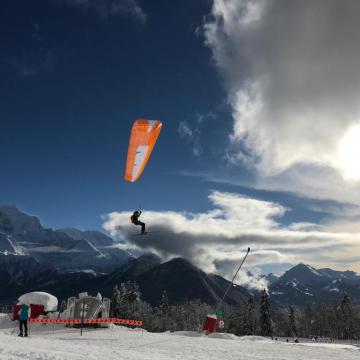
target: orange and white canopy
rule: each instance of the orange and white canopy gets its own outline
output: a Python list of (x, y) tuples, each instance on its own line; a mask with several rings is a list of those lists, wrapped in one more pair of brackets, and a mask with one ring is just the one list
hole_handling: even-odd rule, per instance
[(129, 144), (126, 165), (125, 180), (133, 182), (139, 179), (147, 163), (162, 128), (162, 122), (155, 120), (137, 119), (134, 123), (132, 127)]

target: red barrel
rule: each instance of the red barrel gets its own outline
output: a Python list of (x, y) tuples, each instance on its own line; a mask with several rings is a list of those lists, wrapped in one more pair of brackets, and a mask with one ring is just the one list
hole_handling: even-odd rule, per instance
[(214, 314), (208, 314), (203, 325), (203, 331), (205, 331), (207, 333), (211, 333), (215, 332), (217, 320), (217, 316)]

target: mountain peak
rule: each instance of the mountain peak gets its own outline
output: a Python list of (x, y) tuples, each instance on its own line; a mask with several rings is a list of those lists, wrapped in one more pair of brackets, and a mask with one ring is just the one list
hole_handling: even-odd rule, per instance
[[(208, 274), (201, 270), (186, 259), (177, 257), (159, 265), (141, 274), (137, 279), (143, 294), (146, 294), (148, 301), (153, 304), (157, 304), (161, 296), (163, 290), (166, 290), (170, 302), (175, 303), (180, 303), (186, 300), (194, 300), (198, 299), (203, 302), (214, 304), (218, 302), (228, 287), (229, 281), (218, 275)], [(235, 286), (230, 289), (224, 302), (235, 304), (249, 294), (245, 289), (240, 286)]]
[(299, 263), (299, 264), (293, 267), (284, 273), (278, 280), (282, 282), (293, 281), (298, 281), (304, 283), (304, 284), (323, 281), (328, 276), (323, 273), (309, 265), (303, 263)]
[(10, 218), (14, 217), (18, 218), (23, 216), (30, 217), (30, 215), (28, 215), (22, 212), (14, 205), (10, 205), (4, 204), (6, 205), (0, 205), (0, 214), (1, 214)]
[(310, 265), (308, 264), (300, 263), (296, 266), (303, 267), (301, 268), (309, 270), (316, 275), (320, 276), (324, 276), (324, 274), (320, 272), (322, 271), (316, 269)]
[(12, 211), (19, 211), (17, 207), (15, 206), (17, 205), (9, 204), (3, 204), (5, 205), (0, 205), (0, 211), (4, 210), (5, 211), (9, 210)]
[(167, 267), (180, 268), (178, 269), (184, 268), (198, 271), (202, 271), (188, 260), (184, 258), (180, 257), (176, 257), (166, 262), (167, 266), (166, 264)]
[(19, 210), (16, 206), (12, 205), (0, 205), (0, 229), (5, 232), (12, 235), (22, 235), (27, 234), (28, 237), (35, 238), (39, 235), (39, 233), (43, 234), (45, 230), (41, 225), (39, 219), (35, 216), (29, 215)]
[(144, 254), (137, 258), (138, 262), (139, 261), (145, 262), (153, 264), (158, 265), (162, 262), (161, 261), (160, 257), (154, 254), (150, 253), (148, 254)]

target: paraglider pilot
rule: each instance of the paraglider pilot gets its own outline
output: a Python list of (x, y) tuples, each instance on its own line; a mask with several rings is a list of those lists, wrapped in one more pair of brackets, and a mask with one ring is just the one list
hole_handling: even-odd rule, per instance
[(145, 223), (141, 222), (139, 219), (140, 216), (142, 212), (139, 210), (135, 210), (131, 217), (131, 221), (134, 225), (138, 225), (142, 227), (141, 232), (143, 234), (145, 234)]
[[(28, 335), (28, 329), (27, 324), (28, 320), (31, 316), (31, 309), (29, 305), (27, 304), (23, 304), (18, 313), (19, 317), (19, 325), (20, 331), (19, 336), (21, 337), (25, 336), (26, 338)], [(25, 333), (25, 335), (23, 331), (23, 327), (24, 327)]]

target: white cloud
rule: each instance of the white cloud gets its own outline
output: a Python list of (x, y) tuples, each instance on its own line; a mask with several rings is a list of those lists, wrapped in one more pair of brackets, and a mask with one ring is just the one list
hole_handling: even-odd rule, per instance
[(29, 250), (30, 253), (79, 253), (82, 251), (79, 249), (65, 249), (58, 246), (52, 245), (54, 246), (47, 246), (31, 247)]
[(340, 6), (337, 0), (302, 1), (262, 0), (214, 0), (211, 14), (204, 25), (205, 42), (212, 50), (214, 62), (224, 78), (233, 112), (234, 123), (227, 158), (233, 163), (239, 162), (253, 165), (257, 172), (257, 187), (293, 191), (309, 197), (347, 201), (360, 204), (360, 130), (360, 74), (357, 67), (360, 62), (360, 50), (357, 43), (360, 33), (360, 3), (355, 1)]
[[(315, 266), (331, 266), (333, 253), (340, 247), (351, 253), (359, 242), (357, 233), (347, 233), (326, 231), (319, 227), (300, 224), (292, 224), (288, 227), (282, 226), (276, 219), (284, 215), (287, 209), (279, 204), (254, 199), (238, 194), (214, 191), (209, 194), (209, 199), (213, 205), (213, 209), (205, 213), (167, 212), (144, 211), (143, 218), (150, 232), (147, 236), (139, 236), (140, 229), (132, 225), (129, 220), (129, 212), (116, 212), (107, 215), (103, 227), (114, 236), (119, 236), (124, 239), (132, 250), (139, 249), (146, 251), (152, 251), (165, 258), (180, 256), (188, 259), (201, 268), (210, 272), (217, 272), (229, 277), (234, 270), (234, 266), (240, 262), (248, 245), (252, 248), (246, 266), (250, 268), (266, 264), (303, 262), (313, 258), (313, 253), (321, 251), (323, 258)], [(243, 281), (248, 281), (243, 276)]]
[(193, 139), (194, 135), (193, 132), (189, 126), (186, 121), (181, 121), (179, 124), (179, 128), (178, 130), (180, 134), (180, 136), (185, 138), (192, 139)]
[(203, 148), (201, 144), (202, 126), (206, 124), (209, 120), (213, 120), (217, 118), (215, 114), (211, 112), (204, 115), (198, 113), (195, 118), (191, 121), (184, 120), (179, 123), (178, 131), (181, 137), (188, 141), (192, 147), (192, 151), (194, 156), (199, 157), (203, 154)]

